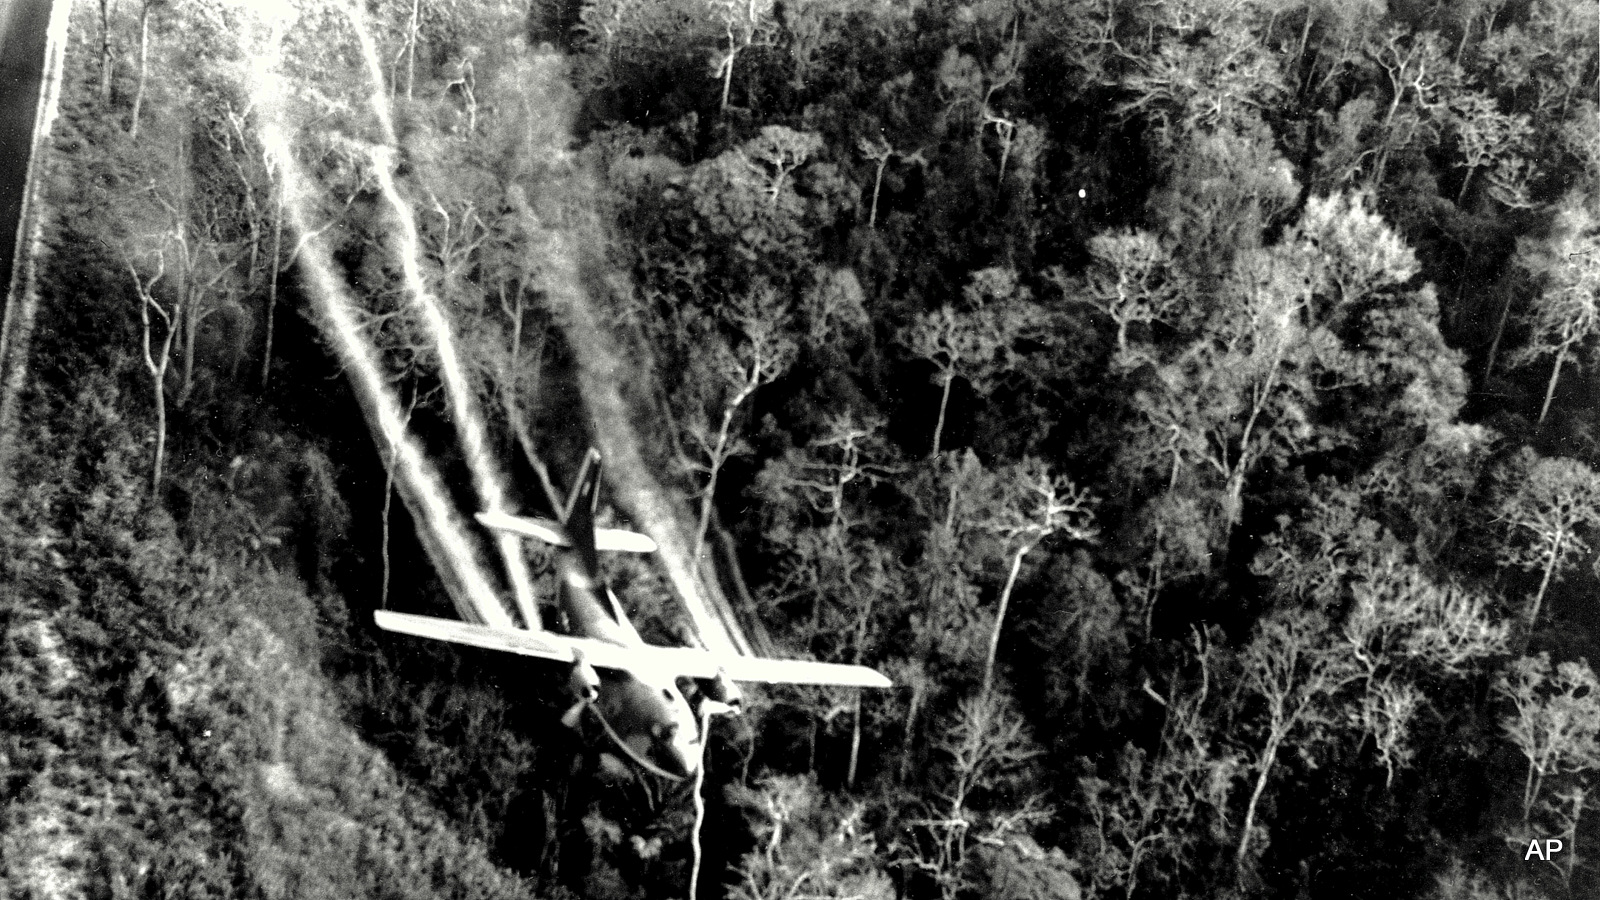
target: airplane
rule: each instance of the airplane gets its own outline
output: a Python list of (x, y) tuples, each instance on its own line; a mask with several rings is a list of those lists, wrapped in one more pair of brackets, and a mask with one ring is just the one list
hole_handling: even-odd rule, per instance
[(568, 666), (568, 688), (576, 700), (562, 717), (563, 724), (576, 728), (585, 709), (590, 711), (609, 740), (638, 768), (675, 782), (694, 777), (703, 753), (699, 722), (678, 682), (681, 677), (698, 682), (702, 712), (738, 713), (742, 697), (736, 682), (809, 684), (885, 688), (893, 686), (888, 678), (866, 666), (714, 654), (702, 648), (654, 646), (644, 641), (599, 573), (599, 550), (651, 553), (657, 549), (650, 537), (622, 530), (594, 527), (601, 462), (599, 452), (591, 447), (557, 521), (492, 512), (476, 515), (484, 526), (557, 547), (558, 599), (571, 634), (498, 627), (383, 610), (375, 612), (376, 623), (385, 630), (555, 661)]

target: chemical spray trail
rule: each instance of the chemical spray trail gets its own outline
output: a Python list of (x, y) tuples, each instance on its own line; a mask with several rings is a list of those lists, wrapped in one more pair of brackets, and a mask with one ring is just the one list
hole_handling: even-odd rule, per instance
[(383, 92), (384, 82), (381, 66), (362, 0), (352, 0), (344, 8), (360, 48), (362, 59), (366, 67), (368, 84), (370, 88), (369, 103), (382, 128), (384, 143), (392, 148), (398, 141), (391, 109)]
[[(438, 355), (438, 371), (452, 417), (455, 432), (485, 512), (509, 512), (505, 482), (489, 451), (484, 415), (461, 360), (455, 337), (439, 298), (428, 289), (421, 269), (422, 249), (413, 209), (401, 196), (393, 178), (397, 140), (378, 56), (360, 4), (349, 5), (351, 25), (357, 36), (369, 78), (369, 103), (383, 130), (386, 146), (370, 148), (368, 153), (380, 191), (393, 219), (392, 251), (400, 263), (405, 290), (432, 339)], [(518, 610), (529, 628), (541, 628), (532, 578), (522, 551), (521, 540), (514, 535), (496, 533), (494, 537)]]
[(573, 234), (545, 227), (520, 190), (514, 187), (508, 193), (527, 234), (544, 234), (546, 289), (555, 317), (578, 365), (581, 390), (593, 425), (594, 436), (606, 461), (607, 475), (622, 506), (638, 526), (658, 543), (660, 559), (673, 586), (691, 616), (701, 640), (711, 652), (751, 655), (750, 646), (725, 598), (698, 577), (685, 534), (687, 530), (672, 498), (651, 473), (632, 425), (635, 413), (629, 408), (621, 390), (628, 369), (579, 276), (582, 252)]
[[(390, 172), (391, 150), (375, 147), (371, 154), (382, 196), (389, 206), (398, 232), (393, 239), (407, 293), (422, 315), (422, 320), (433, 340), (439, 359), (439, 374), (454, 421), (454, 429), (471, 473), (484, 511), (507, 512), (506, 489), (489, 451), (484, 417), (462, 364), (453, 333), (439, 300), (427, 288), (419, 265), (420, 243), (412, 211), (399, 195)], [(536, 629), (541, 627), (532, 581), (519, 538), (508, 534), (497, 534), (493, 537), (506, 569), (517, 607), (528, 627)]]
[(270, 76), (256, 79), (254, 100), (262, 114), (259, 136), (268, 154), (275, 158), (283, 188), (289, 228), (302, 243), (298, 263), (320, 328), (342, 362), (375, 439), (388, 444), (398, 492), (417, 524), (417, 534), (464, 620), (497, 627), (514, 628), (513, 619), (498, 598), (475, 547), (433, 467), (408, 432), (404, 415), (355, 313), (356, 305), (335, 273), (329, 250), (307, 220), (305, 188), (309, 181), (301, 172), (290, 145), (274, 113), (273, 98), (282, 94)]

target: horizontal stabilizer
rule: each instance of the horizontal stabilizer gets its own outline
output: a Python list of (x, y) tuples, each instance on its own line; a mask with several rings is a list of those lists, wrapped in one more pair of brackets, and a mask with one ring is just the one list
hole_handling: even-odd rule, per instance
[[(481, 512), (476, 515), (477, 520), (486, 527), (538, 540), (559, 547), (572, 547), (572, 542), (563, 526), (552, 520), (530, 517), (516, 516), (501, 512)], [(620, 529), (596, 528), (594, 532), (596, 549), (602, 551), (645, 553), (655, 553), (658, 545), (648, 536)]]
[(661, 676), (710, 679), (724, 673), (732, 681), (850, 686), (885, 688), (893, 686), (889, 679), (869, 667), (808, 661), (763, 659), (737, 656), (725, 658), (703, 650), (682, 647), (626, 646), (585, 638), (530, 631), (495, 628), (432, 617), (382, 611), (375, 612), (376, 624), (387, 630), (505, 652), (570, 663), (578, 659), (579, 652), (588, 663), (601, 668), (642, 673), (647, 669)]

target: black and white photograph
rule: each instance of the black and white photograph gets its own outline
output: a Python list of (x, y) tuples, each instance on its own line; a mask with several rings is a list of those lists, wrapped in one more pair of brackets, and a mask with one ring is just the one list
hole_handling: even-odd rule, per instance
[(1600, 23), (1599, 0), (0, 0), (0, 900), (1597, 900), (1600, 896)]

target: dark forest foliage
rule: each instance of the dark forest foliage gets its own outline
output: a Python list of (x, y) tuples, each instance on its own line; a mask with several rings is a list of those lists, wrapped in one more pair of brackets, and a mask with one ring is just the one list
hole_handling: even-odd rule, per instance
[[(39, 325), (0, 530), (0, 885), (13, 897), (682, 896), (691, 871), (694, 791), (624, 769), (555, 724), (565, 699), (547, 668), (375, 634), (371, 609), (447, 610), (447, 593), (392, 486), (315, 307), (308, 241), (324, 244), (410, 424), (467, 513), (471, 462), (452, 441), (438, 348), (413, 307), (386, 179), (414, 212), (420, 278), (444, 302), (498, 458), (536, 509), (530, 448), (561, 476), (588, 444), (627, 438), (672, 500), (687, 548), (758, 648), (880, 667), (900, 685), (890, 692), (771, 689), (741, 719), (715, 721), (707, 763), (700, 897), (1566, 898), (1600, 893), (1587, 793), (1600, 769), (1599, 580), (1600, 16), (1591, 0), (1380, 2), (1036, 0), (576, 0), (290, 3), (280, 18), (228, 0), (77, 2), (51, 170)], [(662, 572), (619, 560), (612, 578), (646, 632), (669, 641), (683, 616)], [(380, 127), (370, 108), (374, 70), (393, 120)], [(1530, 839), (1566, 844), (1550, 862), (1525, 858)], [(265, 47), (286, 77), (264, 93)]]

